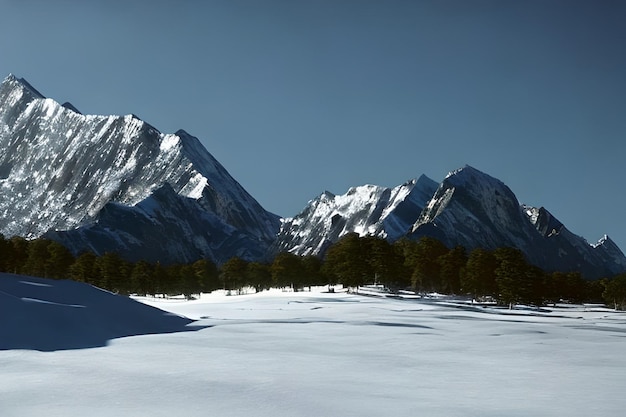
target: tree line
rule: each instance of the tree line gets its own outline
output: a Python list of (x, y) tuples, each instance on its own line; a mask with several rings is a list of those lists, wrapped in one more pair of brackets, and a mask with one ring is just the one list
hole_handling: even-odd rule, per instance
[(149, 263), (145, 261), (131, 262), (124, 260), (119, 254), (108, 252), (99, 256), (91, 252), (84, 252), (74, 257), (71, 252), (58, 242), (43, 238), (28, 240), (18, 236), (6, 239), (0, 234), (0, 271), (54, 279), (69, 279), (90, 284), (113, 292), (125, 294), (183, 294), (188, 295), (212, 291), (221, 287), (218, 280), (218, 270), (215, 264), (209, 260), (202, 259), (190, 264), (181, 264), (165, 265)]
[(58, 242), (42, 238), (29, 240), (19, 237), (6, 239), (0, 234), (0, 271), (57, 279), (70, 279), (91, 284), (117, 293), (150, 295), (161, 294), (183, 294), (187, 296), (222, 289), (230, 292), (253, 286), (258, 292), (272, 287), (290, 287), (297, 290), (314, 285), (330, 285), (341, 284), (348, 287), (356, 287), (369, 284), (381, 284), (393, 291), (406, 289), (421, 293), (466, 294), (478, 299), (492, 299), (504, 305), (521, 304), (542, 305), (566, 300), (572, 302), (604, 302), (612, 307), (626, 309), (626, 274), (589, 282), (578, 272), (546, 272), (527, 262), (521, 251), (508, 247), (489, 250), (478, 248), (468, 252), (461, 245), (450, 249), (434, 238), (425, 237), (417, 241), (402, 239), (393, 243), (381, 238), (350, 233), (329, 247), (324, 257), (300, 256), (287, 252), (280, 253), (269, 263), (247, 261), (240, 258), (231, 258), (219, 267), (209, 259), (202, 259), (190, 264), (165, 265), (143, 261), (131, 262), (114, 253), (99, 255), (89, 252), (74, 256)]
[(323, 267), (340, 282), (350, 286), (362, 285), (368, 283), (380, 283), (393, 290), (408, 289), (421, 293), (464, 294), (471, 295), (476, 299), (493, 299), (504, 305), (520, 304), (541, 305), (567, 300), (571, 302), (602, 301), (606, 286), (606, 280), (588, 281), (578, 272), (546, 272), (527, 262), (522, 252), (517, 249), (506, 247), (490, 250), (478, 248), (468, 252), (461, 245), (450, 249), (434, 238), (424, 237), (417, 241), (402, 239), (392, 244), (383, 239), (372, 237), (361, 237), (351, 233), (329, 248)]

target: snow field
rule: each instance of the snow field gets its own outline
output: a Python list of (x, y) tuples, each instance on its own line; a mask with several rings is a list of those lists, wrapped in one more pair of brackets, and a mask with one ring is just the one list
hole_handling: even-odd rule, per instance
[(199, 320), (190, 326), (202, 326), (199, 331), (129, 337), (110, 341), (107, 347), (49, 352), (17, 350), (0, 351), (0, 416), (172, 416), (472, 416), (563, 416), (620, 415), (626, 406), (626, 366), (626, 315), (604, 309), (558, 308), (544, 313), (487, 309), (475, 311), (470, 307), (425, 300), (394, 300), (339, 293), (284, 293), (276, 291), (244, 296), (208, 296), (195, 301), (141, 299), (145, 303)]

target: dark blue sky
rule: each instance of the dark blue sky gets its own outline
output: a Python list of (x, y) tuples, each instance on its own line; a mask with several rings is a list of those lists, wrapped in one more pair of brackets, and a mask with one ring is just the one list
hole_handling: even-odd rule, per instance
[(523, 203), (545, 207), (575, 232), (594, 242), (606, 232), (626, 251), (625, 196), (623, 182), (626, 176), (626, 1), (470, 1), (353, 1), (343, 0), (295, 1), (90, 1), (0, 0), (0, 76), (12, 73), (26, 79), (48, 97), (71, 102), (85, 114), (136, 114), (165, 133), (182, 128), (201, 139), (205, 146), (264, 207), (282, 216), (293, 216), (324, 189), (340, 194), (352, 186), (370, 183), (392, 187), (423, 173), (438, 181), (453, 169), (469, 164), (505, 182)]

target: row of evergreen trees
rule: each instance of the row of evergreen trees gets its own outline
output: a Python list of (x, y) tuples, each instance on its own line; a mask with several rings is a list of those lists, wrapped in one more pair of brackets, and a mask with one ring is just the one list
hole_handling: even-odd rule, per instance
[(523, 303), (537, 305), (564, 300), (573, 302), (603, 301), (616, 308), (626, 308), (626, 274), (597, 281), (587, 281), (579, 273), (545, 272), (527, 262), (520, 251), (512, 248), (500, 248), (495, 250), (475, 249), (468, 253), (463, 247), (448, 248), (436, 239), (425, 237), (418, 241), (400, 240), (392, 244), (384, 239), (369, 236), (361, 237), (354, 233), (347, 235), (330, 247), (323, 259), (312, 256), (300, 256), (285, 252), (278, 254), (271, 263), (249, 262), (239, 258), (232, 258), (218, 268), (212, 261), (203, 259), (190, 264), (161, 265), (142, 261), (129, 263), (113, 252), (100, 256), (87, 252), (75, 257), (59, 243), (42, 238), (29, 241), (19, 237), (6, 239), (0, 234), (0, 271), (58, 279), (65, 278), (88, 283), (122, 294), (193, 294), (221, 289), (235, 291), (245, 287), (255, 287), (258, 291), (272, 287), (292, 287), (296, 290), (310, 285), (342, 284), (351, 288), (369, 284), (381, 284), (393, 290), (411, 289), (417, 292), (435, 292), (449, 294), (469, 294), (476, 298), (490, 297), (504, 304)]
[(390, 245), (386, 240), (373, 237), (362, 237), (352, 234), (346, 236), (328, 250), (323, 267), (341, 282), (351, 286), (362, 285), (373, 281), (394, 289), (410, 288), (417, 292), (435, 292), (447, 294), (468, 294), (476, 298), (490, 297), (504, 304), (520, 303), (537, 305), (564, 300), (573, 302), (592, 301), (601, 301), (605, 287), (605, 281), (587, 281), (578, 273), (546, 272), (528, 263), (521, 251), (511, 248), (499, 248), (493, 251), (477, 248), (468, 253), (461, 245), (450, 249), (434, 238), (425, 237), (417, 241), (402, 239)]
[(116, 253), (108, 253), (98, 256), (91, 252), (85, 252), (75, 257), (63, 246), (57, 242), (43, 238), (28, 240), (17, 236), (7, 240), (0, 234), (0, 271), (56, 279), (70, 279), (91, 284), (114, 292), (126, 294), (184, 294), (189, 295), (205, 291), (209, 292), (222, 287), (218, 280), (218, 269), (210, 260), (201, 260), (189, 265), (170, 265), (152, 264), (144, 261), (128, 262)]

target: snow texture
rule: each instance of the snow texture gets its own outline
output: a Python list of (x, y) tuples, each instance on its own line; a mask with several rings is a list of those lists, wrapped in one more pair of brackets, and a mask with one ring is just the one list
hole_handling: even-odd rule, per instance
[[(503, 310), (473, 306), (449, 300), (431, 299), (402, 300), (337, 293), (287, 293), (272, 291), (254, 295), (238, 296), (210, 295), (195, 301), (142, 299), (145, 303), (193, 318), (204, 328), (194, 332), (164, 333), (115, 339), (103, 348), (41, 352), (30, 350), (0, 350), (0, 414), (7, 417), (62, 416), (184, 416), (259, 417), (375, 416), (414, 417), (496, 416), (527, 417), (621, 415), (626, 405), (623, 389), (626, 384), (625, 355), (626, 314), (590, 306), (566, 306), (540, 310)], [(61, 319), (32, 315), (34, 327), (20, 331), (37, 333), (42, 327), (37, 321), (62, 329)], [(35, 303), (21, 302), (6, 308), (14, 321)], [(83, 309), (64, 307), (72, 315), (80, 315)], [(82, 295), (70, 302), (85, 305)]]
[(361, 236), (370, 235), (386, 238), (393, 241), (405, 235), (417, 218), (437, 187), (437, 183), (423, 175), (417, 180), (412, 180), (393, 188), (368, 185), (350, 188), (346, 194), (338, 195), (326, 192), (310, 202), (304, 210), (293, 218), (283, 219), (280, 232), (273, 247), (275, 252), (287, 250), (300, 255), (320, 255), (333, 243), (349, 233), (357, 233)]

